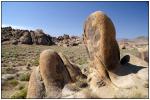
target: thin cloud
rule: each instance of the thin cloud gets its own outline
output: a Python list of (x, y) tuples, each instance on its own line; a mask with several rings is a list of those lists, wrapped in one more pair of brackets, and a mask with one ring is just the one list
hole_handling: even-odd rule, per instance
[(38, 28), (34, 28), (22, 26), (15, 25), (7, 24), (2, 24), (2, 27), (7, 27), (11, 26), (12, 28), (16, 29), (29, 30), (34, 30)]

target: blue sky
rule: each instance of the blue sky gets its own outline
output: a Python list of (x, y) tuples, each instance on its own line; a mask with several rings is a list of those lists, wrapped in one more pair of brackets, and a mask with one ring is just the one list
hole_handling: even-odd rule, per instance
[(44, 32), (53, 36), (64, 35), (62, 34), (76, 35), (81, 36), (83, 32), (83, 25), (86, 19), (92, 12), (101, 10), (102, 11), (106, 13), (112, 20), (115, 26), (117, 35), (117, 38), (132, 38), (143, 35), (148, 37), (148, 2), (2, 2), (2, 26), (11, 26), (15, 28), (31, 29), (34, 30), (40, 28), (38, 29), (43, 29)]

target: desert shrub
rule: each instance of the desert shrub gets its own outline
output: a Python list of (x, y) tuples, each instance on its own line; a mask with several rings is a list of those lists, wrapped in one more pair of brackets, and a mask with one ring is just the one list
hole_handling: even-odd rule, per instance
[(13, 79), (6, 82), (9, 84), (10, 84), (14, 86), (18, 85), (19, 82), (15, 79)]
[(42, 29), (36, 29), (35, 32), (44, 33)]
[(33, 65), (38, 66), (39, 65), (39, 61), (38, 58), (36, 58), (33, 63)]
[(11, 67), (7, 67), (6, 70), (7, 71), (11, 71), (13, 69)]
[(0, 66), (4, 67), (8, 67), (8, 64), (4, 63), (3, 64), (4, 60), (2, 63), (2, 65)]
[(79, 57), (76, 61), (76, 63), (80, 64), (78, 65), (82, 65), (88, 62), (84, 59), (80, 58)]
[(3, 69), (4, 72), (8, 74), (13, 74), (17, 72), (17, 70), (15, 68), (11, 67), (5, 67), (7, 68)]
[(10, 97), (13, 99), (25, 99), (27, 94), (27, 88), (23, 88), (23, 89), (17, 92), (13, 95)]
[(11, 80), (10, 79), (9, 83), (15, 86), (18, 85), (19, 82), (15, 79)]
[(20, 81), (29, 81), (30, 77), (30, 73), (24, 73), (20, 75), (19, 78)]
[(21, 90), (26, 87), (25, 86), (24, 84), (23, 84), (19, 84), (18, 89)]
[(3, 82), (3, 86), (8, 87), (14, 87), (18, 85), (20, 83), (15, 79), (11, 79), (13, 80), (8, 80)]

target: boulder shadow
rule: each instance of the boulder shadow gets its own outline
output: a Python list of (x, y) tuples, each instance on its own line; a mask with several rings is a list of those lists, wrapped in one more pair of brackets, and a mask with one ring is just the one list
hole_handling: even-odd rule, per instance
[(119, 76), (123, 76), (131, 74), (135, 74), (139, 71), (144, 68), (148, 68), (143, 66), (139, 66), (129, 63), (124, 64), (126, 65), (122, 65), (117, 68), (114, 72), (115, 74)]

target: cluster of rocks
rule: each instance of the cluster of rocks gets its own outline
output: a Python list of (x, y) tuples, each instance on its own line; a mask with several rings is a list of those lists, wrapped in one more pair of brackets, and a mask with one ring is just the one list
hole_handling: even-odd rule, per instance
[[(71, 62), (62, 54), (52, 50), (44, 50), (40, 55), (39, 62), (39, 66), (34, 69), (31, 75), (28, 87), (27, 98), (116, 98), (116, 97), (120, 98), (118, 95), (122, 94), (126, 97), (131, 97), (134, 91), (138, 91), (141, 96), (148, 97), (148, 91), (147, 87), (143, 87), (144, 85), (148, 85), (148, 68), (141, 66), (144, 64), (140, 63), (138, 65), (139, 59), (136, 60), (137, 63), (130, 62), (130, 58), (133, 62), (134, 61), (132, 56), (126, 55), (120, 61), (120, 52), (118, 44), (116, 38), (115, 28), (111, 20), (107, 15), (102, 12), (98, 12), (92, 13), (88, 18), (85, 23), (84, 30), (83, 40), (88, 52), (90, 60), (87, 68), (88, 72), (87, 76), (81, 71), (79, 67)], [(86, 82), (79, 86), (87, 88), (81, 88), (76, 85), (80, 79), (86, 79)], [(70, 39), (66, 35), (65, 40)], [(60, 38), (62, 42), (64, 39)]]
[[(130, 41), (126, 41), (126, 42), (123, 41), (123, 42), (121, 41), (119, 42), (119, 47), (120, 47), (120, 49), (127, 49), (127, 50), (132, 50), (135, 49), (135, 50), (138, 50), (136, 51), (136, 54), (135, 54), (137, 57), (139, 57), (140, 59), (145, 60), (147, 62), (149, 61), (148, 52), (149, 50), (148, 50), (148, 41), (147, 41), (147, 45), (145, 41), (145, 44), (142, 45), (141, 44), (137, 44)], [(146, 40), (145, 40), (146, 41)]]
[(2, 28), (2, 33), (1, 31), (2, 36), (2, 40), (1, 38), (2, 44), (11, 44), (15, 45), (20, 44), (27, 44), (32, 45), (30, 44), (43, 45), (53, 45), (55, 44), (59, 46), (66, 46), (64, 47), (72, 46), (76, 46), (82, 43), (82, 39), (80, 37), (76, 36), (71, 36), (64, 34), (63, 36), (53, 37), (49, 35), (44, 33), (41, 29), (38, 29), (34, 31), (30, 30), (30, 31), (28, 30), (14, 29), (11, 27), (6, 27)]
[(1, 33), (2, 39), (1, 37), (2, 44), (16, 44), (14, 45), (19, 44), (28, 44), (32, 45), (30, 44), (45, 45), (52, 45), (55, 43), (52, 41), (52, 37), (49, 35), (45, 34), (42, 30), (38, 29), (34, 31), (30, 30), (31, 31), (27, 30), (14, 29), (10, 27), (4, 27), (3, 29), (2, 27)]
[(63, 36), (60, 36), (56, 38), (56, 43), (58, 46), (62, 46), (66, 47), (71, 46), (76, 46), (82, 43), (82, 39), (80, 37), (76, 36), (71, 36), (71, 37), (68, 35), (64, 34)]

